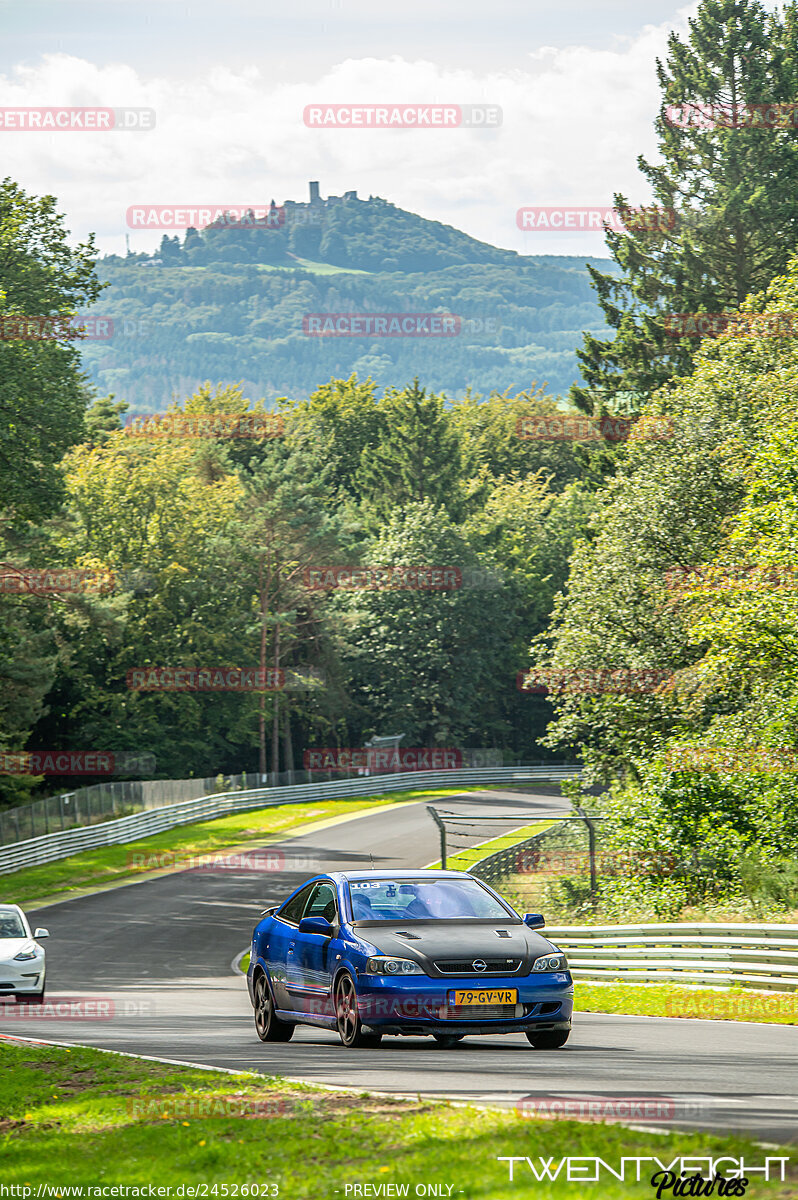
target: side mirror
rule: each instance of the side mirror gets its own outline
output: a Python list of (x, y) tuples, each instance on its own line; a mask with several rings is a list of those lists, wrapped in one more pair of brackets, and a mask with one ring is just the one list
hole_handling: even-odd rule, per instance
[(34, 939), (45, 938), (49, 937), (49, 931), (45, 928), (36, 928), (33, 935)]
[(539, 929), (545, 927), (545, 920), (543, 915), (538, 913), (526, 913), (523, 918), (523, 923), (532, 929)]
[(298, 930), (299, 933), (306, 933), (315, 934), (326, 937), (332, 937), (333, 933), (333, 927), (327, 919), (321, 916), (316, 916), (302, 918), (299, 923)]

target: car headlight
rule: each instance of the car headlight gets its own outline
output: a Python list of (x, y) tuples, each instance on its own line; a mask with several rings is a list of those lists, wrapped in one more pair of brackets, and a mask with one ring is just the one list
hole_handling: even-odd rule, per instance
[(532, 967), (533, 972), (563, 971), (568, 969), (567, 959), (564, 954), (556, 954), (539, 957), (535, 960)]
[(16, 955), (14, 957), (14, 961), (27, 961), (36, 958), (40, 953), (39, 948), (35, 947), (26, 951), (21, 951)]
[(366, 973), (376, 975), (420, 975), (425, 973), (416, 961), (384, 956), (376, 956), (368, 959), (366, 967)]

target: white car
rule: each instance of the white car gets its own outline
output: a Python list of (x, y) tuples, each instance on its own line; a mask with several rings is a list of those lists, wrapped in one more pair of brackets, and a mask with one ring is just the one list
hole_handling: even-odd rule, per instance
[(36, 928), (32, 934), (26, 917), (18, 905), (0, 905), (0, 997), (12, 995), (18, 1000), (36, 1003), (43, 1003), (45, 987), (45, 952), (36, 939), (49, 937), (48, 929)]

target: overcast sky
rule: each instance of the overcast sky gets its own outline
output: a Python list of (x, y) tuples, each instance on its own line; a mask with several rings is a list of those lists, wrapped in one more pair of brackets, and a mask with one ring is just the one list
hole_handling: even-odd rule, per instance
[[(656, 156), (652, 125), (659, 101), (654, 59), (664, 56), (669, 30), (683, 31), (696, 6), (657, 0), (394, 0), (292, 0), (286, 5), (245, 0), (0, 0), (0, 106), (89, 105), (152, 107), (157, 112), (154, 132), (0, 132), (1, 169), (33, 193), (54, 192), (75, 235), (95, 231), (103, 251), (125, 252), (126, 210), (132, 204), (233, 204), (307, 198), (307, 182), (318, 178), (323, 196), (355, 188), (361, 197), (376, 194), (431, 219), (447, 222), (487, 242), (529, 253), (603, 254), (603, 239), (597, 234), (520, 232), (515, 215), (520, 206), (608, 205), (617, 189), (639, 202), (649, 199), (635, 163), (638, 153)], [(504, 122), (494, 130), (309, 129), (302, 122), (306, 104), (328, 103), (488, 103), (502, 106)], [(131, 249), (151, 249), (162, 233), (130, 232)]]

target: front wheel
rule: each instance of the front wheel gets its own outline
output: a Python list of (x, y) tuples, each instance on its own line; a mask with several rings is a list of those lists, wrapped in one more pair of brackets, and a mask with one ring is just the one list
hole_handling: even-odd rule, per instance
[(380, 1033), (365, 1033), (359, 1016), (356, 990), (352, 977), (344, 973), (337, 983), (335, 994), (335, 1007), (338, 1032), (344, 1047), (362, 1047), (379, 1045), (382, 1037)]
[(441, 1048), (450, 1048), (461, 1042), (464, 1038), (466, 1034), (449, 1034), (433, 1033), (434, 1039)]
[(290, 1040), (296, 1027), (293, 1023), (283, 1022), (276, 1017), (271, 992), (264, 974), (259, 974), (255, 981), (254, 988), (254, 1015), (256, 1031), (260, 1040), (266, 1042), (286, 1042)]
[(534, 1048), (539, 1049), (558, 1049), (565, 1045), (568, 1040), (570, 1034), (570, 1030), (561, 1030), (536, 1032), (533, 1030), (525, 1031), (527, 1039)]

